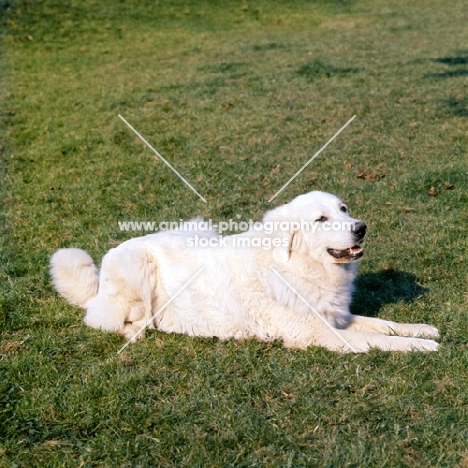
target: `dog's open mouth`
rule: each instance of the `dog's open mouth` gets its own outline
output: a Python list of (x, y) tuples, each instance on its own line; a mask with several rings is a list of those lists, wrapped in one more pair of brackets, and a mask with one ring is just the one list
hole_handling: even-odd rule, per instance
[(352, 261), (360, 259), (363, 255), (363, 249), (360, 245), (355, 245), (355, 246), (342, 250), (328, 248), (327, 251), (330, 255), (339, 260), (344, 261)]

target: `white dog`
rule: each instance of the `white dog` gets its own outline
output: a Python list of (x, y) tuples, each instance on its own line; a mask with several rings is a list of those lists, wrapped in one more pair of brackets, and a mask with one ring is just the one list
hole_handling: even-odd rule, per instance
[(297, 197), (291, 202), (267, 213), (263, 220), (263, 230), (253, 229), (239, 235), (221, 237), (216, 232), (177, 230), (162, 232), (132, 239), (111, 250), (105, 255), (99, 273), (88, 253), (78, 249), (61, 249), (51, 257), (51, 274), (55, 288), (68, 301), (88, 310), (83, 322), (92, 327), (121, 333), (129, 340), (135, 340), (146, 325), (165, 331), (225, 339), (254, 337), (266, 341), (281, 339), (287, 347), (304, 348), (313, 345), (340, 352), (365, 352), (371, 348), (399, 351), (421, 350), (434, 351), (439, 347), (436, 341), (416, 337), (436, 338), (440, 335), (435, 327), (421, 324), (403, 324), (351, 314), (349, 308), (358, 262), (363, 254), (362, 245), (366, 231), (366, 224), (349, 216), (346, 205), (333, 195), (316, 191)]

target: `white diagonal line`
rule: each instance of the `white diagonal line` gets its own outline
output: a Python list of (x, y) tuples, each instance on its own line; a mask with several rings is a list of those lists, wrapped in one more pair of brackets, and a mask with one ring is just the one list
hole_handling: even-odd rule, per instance
[(267, 201), (270, 202), (276, 198), (294, 179), (313, 161), (331, 142), (355, 119), (356, 115), (355, 115), (337, 132), (336, 132), (334, 136), (329, 140), (327, 142), (307, 163), (302, 166), (300, 170), (296, 172), (286, 184), (272, 197)]
[(311, 306), (307, 300), (287, 282), (274, 268), (270, 266), (269, 268), (297, 295), (317, 316), (320, 319), (326, 324), (326, 326), (330, 328), (353, 352), (357, 352), (353, 347), (343, 336), (339, 334), (337, 330), (329, 324), (327, 320)]
[(119, 354), (129, 345), (131, 341), (143, 331), (148, 325), (152, 321), (180, 294), (203, 270), (206, 267), (202, 267), (197, 273), (178, 290), (159, 310), (139, 329), (116, 354)]
[(138, 137), (158, 156), (177, 176), (202, 200), (207, 203), (206, 199), (178, 172), (162, 155), (147, 142), (139, 132), (135, 130), (133, 126), (131, 126), (119, 113), (118, 116)]

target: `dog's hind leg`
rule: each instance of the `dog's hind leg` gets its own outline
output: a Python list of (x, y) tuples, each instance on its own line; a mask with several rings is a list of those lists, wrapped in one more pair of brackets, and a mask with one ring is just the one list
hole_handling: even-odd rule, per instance
[(154, 327), (152, 319), (152, 309), (156, 291), (156, 266), (147, 250), (138, 246), (122, 245), (117, 248), (110, 250), (103, 259), (100, 275), (99, 291), (97, 295), (89, 304), (84, 322), (91, 327), (120, 332), (125, 338), (135, 340), (143, 336), (145, 326)]

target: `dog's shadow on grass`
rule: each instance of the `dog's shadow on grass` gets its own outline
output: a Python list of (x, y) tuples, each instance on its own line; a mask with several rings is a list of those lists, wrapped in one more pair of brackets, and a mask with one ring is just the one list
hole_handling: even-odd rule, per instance
[(356, 287), (351, 306), (351, 311), (353, 314), (369, 316), (376, 316), (383, 306), (387, 304), (402, 302), (408, 303), (428, 292), (428, 289), (420, 285), (417, 281), (416, 276), (410, 273), (391, 269), (388, 269), (373, 273), (365, 273), (357, 277), (355, 284)]

